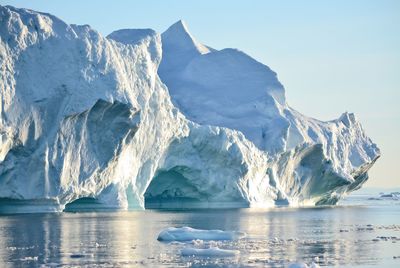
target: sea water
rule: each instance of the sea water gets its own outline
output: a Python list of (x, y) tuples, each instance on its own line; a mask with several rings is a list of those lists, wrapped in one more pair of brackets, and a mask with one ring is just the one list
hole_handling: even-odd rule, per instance
[[(359, 195), (355, 195), (336, 206), (328, 207), (298, 208), (281, 207), (272, 209), (208, 209), (186, 210), (163, 210), (61, 213), (0, 215), (0, 267), (184, 267), (286, 267), (293, 263), (317, 264), (321, 266), (360, 267), (400, 267), (400, 201), (391, 199), (382, 199)], [(237, 240), (221, 241), (212, 241), (162, 242), (157, 240), (159, 233), (166, 228), (184, 226), (206, 230), (215, 229), (229, 231), (245, 232), (246, 236)], [(212, 247), (239, 252), (230, 257), (192, 256), (183, 253), (186, 248), (205, 249)]]

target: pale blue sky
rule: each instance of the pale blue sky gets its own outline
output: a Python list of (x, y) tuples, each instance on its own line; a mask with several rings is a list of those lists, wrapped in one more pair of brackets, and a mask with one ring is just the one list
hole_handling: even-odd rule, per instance
[(400, 177), (397, 167), (399, 163), (400, 141), (400, 1), (395, 0), (321, 1), (210, 1), (206, 0), (200, 1), (68, 1), (41, 0), (31, 1), (8, 1), (0, 0), (0, 4), (31, 8), (40, 11), (52, 13), (69, 23), (88, 24), (105, 35), (115, 30), (123, 28), (152, 28), (161, 32), (177, 20), (182, 19), (186, 21), (192, 34), (201, 42), (218, 49), (228, 47), (239, 48), (272, 68), (286, 88), (289, 102), (294, 108), (307, 115), (324, 120), (336, 119), (344, 111), (354, 112), (361, 121), (369, 136), (378, 144), (382, 151), (382, 156), (371, 170), (368, 186), (391, 187), (400, 187)]

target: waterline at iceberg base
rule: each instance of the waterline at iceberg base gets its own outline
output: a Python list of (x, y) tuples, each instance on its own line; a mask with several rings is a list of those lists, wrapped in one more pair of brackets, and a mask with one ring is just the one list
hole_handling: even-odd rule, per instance
[(344, 195), (361, 187), (368, 178), (367, 172), (380, 155), (379, 149), (366, 135), (354, 114), (346, 112), (336, 120), (324, 122), (303, 115), (290, 107), (286, 100), (284, 88), (271, 69), (239, 50), (233, 49), (216, 50), (200, 43), (190, 34), (184, 22), (179, 21), (160, 35), (151, 29), (128, 29), (115, 31), (106, 38), (87, 25), (69, 25), (54, 16), (25, 9), (0, 6), (0, 88), (1, 92), (0, 129), (0, 212), (19, 212), (58, 211), (80, 209), (122, 209), (206, 207), (266, 207), (278, 205), (333, 205)]

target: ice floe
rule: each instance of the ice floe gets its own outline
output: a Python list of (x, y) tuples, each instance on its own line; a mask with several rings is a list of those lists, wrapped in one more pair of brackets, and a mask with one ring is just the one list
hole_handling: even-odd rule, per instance
[(206, 230), (196, 229), (189, 227), (183, 227), (177, 228), (173, 227), (169, 227), (160, 232), (159, 236), (158, 236), (157, 240), (162, 241), (181, 241), (204, 240), (234, 240), (239, 239), (245, 237), (245, 233), (233, 231), (211, 230)]

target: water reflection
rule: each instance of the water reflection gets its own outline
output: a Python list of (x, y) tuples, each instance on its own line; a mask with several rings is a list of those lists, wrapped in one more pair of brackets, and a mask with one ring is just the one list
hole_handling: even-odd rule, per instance
[[(333, 266), (380, 265), (396, 265), (396, 260), (392, 257), (399, 255), (400, 246), (400, 213), (397, 207), (384, 208), (344, 207), (335, 208), (295, 209), (286, 208), (269, 210), (235, 209), (225, 210), (115, 212), (43, 214), (31, 214), (0, 216), (0, 266), (80, 265), (95, 266), (144, 266), (154, 267), (166, 265), (171, 267), (204, 265), (205, 264), (217, 265), (232, 264), (238, 266), (259, 266), (282, 267), (293, 261), (317, 262), (321, 265)], [(247, 238), (237, 241), (219, 243), (220, 248), (239, 249), (241, 253), (238, 258), (216, 260), (181, 257), (178, 252), (185, 245), (161, 243), (156, 240), (158, 234), (162, 229), (171, 226), (188, 226), (201, 229), (216, 229), (244, 231), (248, 234)], [(388, 241), (373, 241), (378, 236), (396, 237)]]

